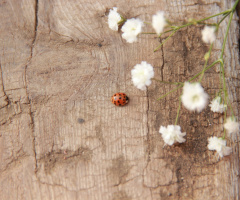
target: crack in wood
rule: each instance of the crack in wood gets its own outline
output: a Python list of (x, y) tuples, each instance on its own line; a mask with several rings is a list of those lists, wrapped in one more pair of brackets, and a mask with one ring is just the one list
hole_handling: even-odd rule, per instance
[(37, 173), (38, 165), (37, 157), (36, 146), (36, 139), (34, 133), (35, 129), (34, 124), (34, 118), (32, 110), (32, 105), (31, 100), (30, 100), (28, 91), (27, 86), (27, 68), (29, 63), (31, 62), (33, 54), (33, 50), (34, 48), (37, 35), (38, 25), (38, 14), (39, 2), (40, 1), (36, 0), (35, 5), (35, 22), (34, 27), (35, 25), (34, 32), (31, 48), (30, 58), (28, 62), (25, 67), (24, 74), (25, 88), (28, 101), (30, 107), (29, 108), (30, 122), (30, 126), (32, 130), (32, 135), (33, 141), (32, 143), (34, 156), (35, 158), (35, 173)]
[(4, 99), (8, 102), (7, 103), (5, 106), (9, 105), (10, 101), (10, 100), (6, 92), (4, 85), (3, 76), (3, 72), (1, 63), (0, 62), (1, 76), (2, 84), (2, 88), (4, 95), (5, 97), (6, 95), (6, 99)]
[(146, 111), (147, 117), (147, 159), (148, 163), (150, 161), (151, 151), (151, 143), (150, 139), (149, 124), (149, 120), (148, 122), (149, 118), (148, 120), (149, 116), (149, 99), (148, 92), (148, 88), (146, 89), (147, 103), (147, 113)]

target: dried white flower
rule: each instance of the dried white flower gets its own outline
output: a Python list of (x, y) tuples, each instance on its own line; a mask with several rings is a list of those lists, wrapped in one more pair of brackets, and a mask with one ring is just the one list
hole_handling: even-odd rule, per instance
[(158, 34), (162, 33), (165, 26), (167, 25), (166, 20), (164, 16), (164, 12), (163, 11), (159, 11), (158, 13), (157, 11), (157, 14), (152, 16), (152, 25), (156, 32)]
[(226, 121), (225, 125), (224, 123), (224, 127), (230, 135), (231, 134), (233, 133), (234, 134), (238, 132), (239, 132), (239, 126), (240, 126), (238, 122), (237, 122), (235, 118), (229, 117)]
[(153, 78), (154, 74), (153, 68), (151, 64), (149, 64), (145, 61), (142, 61), (141, 64), (138, 64), (133, 67), (135, 68), (131, 70), (132, 79), (134, 86), (141, 90), (146, 90), (146, 86), (149, 86), (151, 83), (151, 78)]
[(112, 10), (111, 8), (108, 16), (108, 22), (109, 28), (115, 31), (118, 31), (119, 22), (122, 20), (121, 15), (117, 12), (117, 8), (115, 7), (114, 6)]
[(181, 99), (183, 104), (188, 110), (193, 111), (197, 110), (195, 111), (201, 112), (206, 106), (208, 102), (208, 94), (204, 92), (204, 90), (200, 83), (192, 83), (186, 82), (184, 83), (183, 92)]
[(186, 134), (186, 132), (182, 133), (181, 131), (181, 127), (177, 125), (168, 125), (167, 127), (161, 126), (159, 132), (161, 135), (162, 133), (162, 137), (165, 143), (165, 144), (172, 145), (176, 142), (182, 143), (186, 141), (186, 140), (187, 139), (183, 138)]
[(211, 102), (209, 106), (210, 106), (212, 111), (214, 112), (223, 113), (225, 110), (227, 106), (228, 105), (222, 104), (221, 103), (221, 97), (217, 96), (219, 97), (214, 98)]
[(232, 153), (232, 149), (231, 147), (227, 147), (226, 144), (226, 140), (222, 139), (223, 138), (218, 138), (215, 136), (213, 137), (208, 138), (208, 149), (211, 150), (216, 150), (220, 157), (221, 157), (225, 156), (230, 155), (231, 151)]
[(123, 26), (121, 30), (122, 30), (123, 33), (122, 36), (125, 40), (127, 40), (128, 43), (132, 43), (136, 41), (137, 41), (137, 36), (142, 30), (143, 22), (139, 19), (132, 18), (132, 19), (127, 20)]
[(216, 29), (214, 26), (210, 27), (209, 26), (205, 26), (203, 30), (201, 31), (202, 35), (202, 38), (203, 42), (208, 43), (213, 43), (216, 39), (215, 31)]

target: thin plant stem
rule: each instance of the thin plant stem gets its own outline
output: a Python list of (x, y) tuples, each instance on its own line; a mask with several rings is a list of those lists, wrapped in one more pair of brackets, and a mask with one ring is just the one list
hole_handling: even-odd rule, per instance
[(239, 1), (240, 0), (237, 0), (234, 5), (232, 9), (232, 12), (234, 12), (236, 8)]
[(214, 61), (211, 65), (210, 65), (207, 67), (202, 71), (198, 73), (194, 76), (188, 80), (189, 82), (193, 80), (206, 71), (212, 67), (219, 62), (221, 61), (219, 60)]
[(200, 79), (199, 80), (200, 84), (204, 75), (204, 71), (207, 66), (208, 61), (210, 57), (213, 45), (213, 43), (211, 43), (209, 50), (207, 53), (207, 58), (205, 58), (205, 62), (203, 70), (203, 74), (202, 72)]
[[(202, 24), (203, 23), (200, 23), (204, 21), (220, 15), (226, 15), (228, 16), (233, 10), (233, 8), (235, 9), (234, 7), (231, 9), (229, 9), (220, 13), (214, 15), (198, 20), (191, 22), (188, 23), (180, 26), (172, 26), (172, 29), (164, 32), (159, 35), (160, 38), (161, 36), (161, 35), (168, 32), (172, 32), (164, 41), (164, 42), (159, 45), (154, 51), (155, 52), (171, 37), (180, 29), (185, 27), (198, 24)], [(223, 18), (218, 25), (227, 17), (225, 16)], [(236, 0), (238, 1), (240, 0)]]
[(179, 104), (177, 112), (176, 120), (175, 121), (175, 125), (177, 125), (178, 120), (181, 107), (181, 95), (179, 98)]
[(146, 24), (151, 25), (151, 23), (149, 22), (143, 22)]
[[(228, 104), (228, 94), (226, 84), (225, 75), (224, 66), (223, 57), (226, 43), (230, 27), (233, 15), (233, 9), (232, 12), (231, 12), (227, 28), (226, 33), (224, 37), (223, 45), (222, 47), (221, 54), (220, 58), (222, 62), (220, 63), (220, 67), (222, 74), (223, 84), (224, 98), (224, 102)], [(227, 111), (227, 107), (224, 112), (224, 124), (226, 121)], [(226, 134), (226, 130), (224, 128), (224, 132), (223, 139), (224, 139)]]
[(176, 91), (182, 87), (184, 86), (181, 86), (183, 85), (179, 86), (176, 88), (170, 91), (164, 95), (163, 95), (156, 100), (160, 100), (172, 93)]
[(233, 15), (233, 12), (231, 12), (230, 17), (227, 28), (223, 43), (221, 54), (220, 58), (222, 59), (223, 57), (224, 52), (227, 39), (229, 30), (230, 28), (231, 23)]
[(152, 80), (158, 81), (158, 82), (167, 84), (176, 85), (183, 85), (183, 83), (179, 82), (171, 82), (163, 81), (153, 78)]
[(235, 115), (231, 104), (230, 101), (228, 102), (231, 112), (232, 112), (232, 116), (235, 117)]
[(176, 30), (174, 30), (162, 43), (153, 51), (155, 52), (165, 43), (167, 42), (169, 38), (173, 36), (178, 29)]
[(212, 18), (217, 16), (227, 14), (231, 12), (233, 10), (231, 9), (224, 11), (220, 13), (207, 17), (199, 20), (194, 21), (178, 27), (179, 29), (182, 28), (192, 25), (197, 24), (201, 22)]
[(218, 27), (222, 22), (223, 20), (224, 22), (224, 20), (230, 13), (226, 14), (217, 24)]
[[(212, 63), (212, 64), (205, 68), (206, 69), (202, 71), (197, 74), (193, 77), (188, 80), (188, 82), (192, 81), (193, 80), (203, 73), (204, 72), (211, 68), (212, 67), (219, 62), (221, 61), (219, 60), (217, 60)], [(181, 85), (176, 88), (163, 95), (156, 100), (160, 100), (172, 93), (183, 87), (185, 85)]]

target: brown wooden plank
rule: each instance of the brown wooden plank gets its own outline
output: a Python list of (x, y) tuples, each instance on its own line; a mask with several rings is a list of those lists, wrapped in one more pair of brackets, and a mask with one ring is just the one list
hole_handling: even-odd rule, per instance
[[(95, 200), (170, 199), (175, 200), (206, 199), (239, 199), (239, 150), (238, 135), (228, 139), (234, 150), (231, 156), (218, 160), (214, 153), (207, 150), (207, 138), (212, 135), (221, 136), (223, 119), (222, 115), (213, 114), (208, 107), (201, 114), (190, 113), (183, 107), (179, 122), (183, 131), (187, 133), (187, 140), (184, 144), (163, 148), (164, 143), (158, 131), (160, 126), (174, 123), (178, 105), (177, 92), (160, 101), (155, 100), (174, 87), (155, 82), (145, 91), (138, 90), (132, 85), (130, 72), (133, 66), (144, 60), (154, 65), (155, 78), (167, 81), (185, 81), (201, 70), (204, 64), (203, 56), (209, 47), (201, 42), (200, 27), (189, 27), (178, 32), (160, 51), (153, 53), (153, 49), (159, 45), (159, 41), (152, 35), (141, 35), (137, 43), (129, 44), (122, 39), (120, 34), (109, 29), (107, 23), (107, 11), (115, 5), (126, 18), (137, 17), (145, 21), (151, 21), (151, 16), (159, 10), (164, 10), (170, 20), (178, 22), (194, 18), (199, 19), (230, 8), (233, 4), (228, 1), (197, 1), (193, 0), (181, 1), (124, 1), (48, 0), (0, 0), (0, 61), (1, 68), (0, 95), (0, 199), (8, 200), (25, 199), (47, 200), (54, 199), (65, 200), (84, 199)], [(238, 30), (237, 15), (234, 16), (225, 53), (226, 73), (230, 96), (233, 102), (235, 112), (239, 115), (239, 69)], [(219, 87), (219, 74), (214, 67), (206, 73), (203, 84), (209, 94), (213, 94)], [(117, 92), (124, 92), (130, 97), (130, 103), (124, 107), (115, 107), (111, 102), (111, 96)], [(213, 52), (214, 59), (218, 57), (221, 47), (224, 31), (220, 30)], [(227, 25), (225, 21), (222, 26), (226, 29)]]

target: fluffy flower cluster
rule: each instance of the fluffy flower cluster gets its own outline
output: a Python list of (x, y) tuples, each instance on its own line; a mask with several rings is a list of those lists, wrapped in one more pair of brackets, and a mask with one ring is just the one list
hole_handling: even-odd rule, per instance
[(154, 74), (153, 68), (152, 65), (148, 64), (146, 61), (142, 61), (141, 64), (138, 64), (133, 67), (135, 68), (131, 70), (132, 79), (134, 86), (141, 90), (146, 90), (146, 86), (149, 86), (151, 83), (151, 78), (153, 78)]
[(152, 25), (154, 29), (158, 35), (163, 32), (164, 27), (167, 25), (166, 20), (164, 16), (164, 12), (160, 11), (155, 15), (153, 15), (152, 20)]
[(185, 137), (184, 139), (183, 137), (187, 134), (184, 132), (183, 134), (181, 131), (181, 127), (177, 125), (168, 125), (167, 127), (161, 126), (159, 131), (162, 135), (163, 141), (164, 139), (165, 144), (169, 145), (173, 145), (176, 142), (182, 143), (186, 141)]
[(192, 83), (186, 82), (184, 83), (183, 92), (181, 99), (183, 104), (188, 110), (192, 111), (196, 111), (201, 112), (206, 106), (208, 102), (208, 94), (204, 92), (204, 90), (200, 83)]
[(240, 126), (238, 122), (237, 122), (235, 118), (229, 117), (226, 121), (225, 125), (224, 123), (224, 128), (226, 129), (229, 134), (237, 134), (235, 133), (239, 132), (239, 126)]
[[(137, 41), (137, 36), (142, 32), (143, 22), (139, 19), (132, 18), (127, 20), (122, 27), (121, 31), (123, 32), (122, 36), (128, 43), (132, 43)], [(115, 31), (119, 31), (118, 30), (119, 25), (123, 23), (126, 20), (122, 18), (122, 16), (117, 12), (117, 8), (115, 7), (114, 6), (112, 10), (111, 8), (108, 17), (108, 22), (109, 28)], [(164, 16), (164, 12), (160, 11), (155, 15), (153, 15), (152, 20), (152, 25), (156, 32), (158, 34), (162, 33), (164, 28), (165, 27), (167, 23), (165, 18)]]
[(141, 33), (143, 25), (143, 22), (139, 19), (132, 18), (132, 19), (127, 20), (123, 26), (121, 30), (122, 30), (123, 33), (122, 36), (128, 43), (132, 43), (137, 41), (137, 36), (140, 32)]
[(118, 31), (118, 27), (121, 20), (122, 20), (121, 15), (117, 12), (117, 8), (115, 7), (114, 6), (112, 10), (111, 8), (108, 16), (108, 22), (109, 28), (115, 31)]
[(222, 139), (223, 138), (218, 138), (215, 136), (213, 137), (208, 138), (208, 149), (211, 150), (216, 150), (220, 157), (226, 156), (231, 154), (232, 150), (232, 148), (231, 147), (227, 147), (226, 144), (226, 140)]
[(201, 33), (202, 33), (202, 38), (203, 42), (208, 43), (212, 43), (216, 40), (216, 36), (215, 34), (216, 28), (212, 26), (213, 27), (205, 26)]
[(222, 113), (224, 112), (227, 106), (223, 104), (221, 104), (221, 97), (217, 96), (219, 97), (214, 98), (211, 102), (209, 106), (211, 107), (211, 111), (215, 112)]

